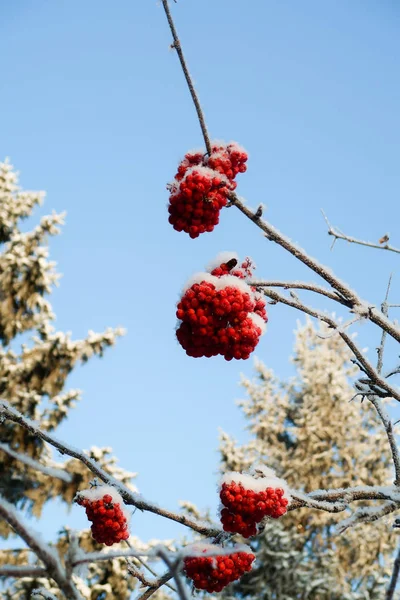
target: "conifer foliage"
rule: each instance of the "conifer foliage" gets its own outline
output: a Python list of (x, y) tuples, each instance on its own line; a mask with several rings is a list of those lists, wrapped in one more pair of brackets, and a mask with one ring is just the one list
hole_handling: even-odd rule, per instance
[[(108, 329), (100, 335), (91, 331), (84, 340), (72, 340), (68, 334), (55, 330), (53, 325), (54, 315), (48, 297), (58, 279), (54, 263), (49, 260), (46, 238), (59, 232), (64, 216), (59, 214), (43, 217), (38, 225), (26, 233), (21, 231), (22, 223), (44, 199), (44, 192), (22, 191), (18, 185), (18, 177), (10, 162), (0, 162), (0, 237), (1, 243), (0, 266), (0, 370), (1, 397), (7, 400), (16, 410), (38, 423), (43, 431), (54, 432), (80, 398), (80, 390), (66, 389), (68, 375), (79, 362), (84, 363), (95, 356), (102, 356), (106, 348), (113, 345), (118, 337), (123, 334), (123, 329)], [(26, 429), (7, 420), (1, 424), (0, 465), (0, 496), (27, 515), (32, 514), (39, 518), (45, 504), (55, 498), (70, 507), (78, 489), (88, 487), (93, 476), (80, 461), (71, 458), (62, 463), (56, 461), (48, 446)], [(92, 447), (87, 455), (102, 466), (108, 473), (133, 489), (132, 474), (118, 467), (111, 448)], [(29, 600), (32, 589), (43, 586), (57, 593), (57, 589), (46, 578), (39, 582), (24, 577), (12, 583), (8, 578), (4, 596), (5, 600)], [(121, 561), (116, 560), (112, 566), (99, 563), (89, 577), (89, 582), (104, 578), (107, 587), (121, 568)], [(24, 548), (0, 551), (0, 564), (26, 565), (31, 554)], [(126, 600), (126, 594), (117, 591), (134, 587), (136, 582), (130, 577), (130, 583), (123, 580), (116, 588), (115, 599)], [(8, 539), (14, 532), (5, 519), (0, 519), (0, 536)], [(68, 531), (60, 537), (57, 547), (62, 555), (67, 547)], [(95, 549), (96, 545), (83, 531), (80, 542), (88, 549)], [(96, 593), (88, 592), (84, 598), (99, 599), (105, 588), (98, 584)], [(36, 469), (39, 462), (43, 470)]]
[[(284, 476), (289, 486), (301, 485), (304, 491), (365, 485), (386, 485), (391, 481), (390, 455), (385, 434), (370, 404), (349, 402), (353, 395), (351, 380), (356, 372), (350, 353), (338, 336), (328, 337), (326, 329), (317, 327), (309, 321), (297, 330), (293, 361), (297, 373), (294, 381), (280, 382), (262, 362), (256, 362), (256, 378), (242, 380), (248, 398), (239, 403), (252, 439), (241, 447), (226, 433), (222, 434), (220, 448), (225, 481), (230, 479), (230, 471), (246, 470), (253, 464), (264, 460)], [(255, 568), (236, 584), (234, 596), (265, 600), (307, 597), (311, 600), (377, 600), (384, 597), (384, 588), (391, 570), (396, 538), (389, 521), (379, 521), (371, 526), (359, 525), (338, 536), (336, 529), (337, 515), (318, 511), (303, 510), (289, 513), (281, 520), (268, 520), (260, 536), (249, 541), (258, 559)], [(224, 595), (229, 599), (231, 590)]]

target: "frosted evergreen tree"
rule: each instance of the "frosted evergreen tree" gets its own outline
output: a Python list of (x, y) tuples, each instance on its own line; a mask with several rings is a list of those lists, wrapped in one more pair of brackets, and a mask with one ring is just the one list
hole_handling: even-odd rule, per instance
[[(53, 432), (68, 414), (80, 397), (79, 390), (66, 388), (68, 375), (78, 363), (84, 363), (94, 356), (102, 356), (106, 348), (114, 344), (123, 329), (108, 329), (99, 335), (91, 331), (84, 340), (73, 340), (66, 334), (56, 330), (52, 324), (54, 316), (48, 297), (58, 279), (54, 263), (49, 260), (46, 239), (49, 235), (57, 235), (64, 215), (54, 214), (42, 218), (39, 224), (26, 234), (21, 231), (21, 224), (43, 200), (45, 193), (22, 191), (18, 186), (17, 174), (9, 162), (0, 163), (0, 341), (0, 376), (1, 396), (26, 417), (33, 419), (44, 432)], [(58, 464), (48, 446), (40, 439), (27, 430), (8, 420), (1, 424), (0, 465), (0, 495), (28, 517), (32, 514), (39, 518), (45, 504), (55, 499), (63, 501), (66, 506), (71, 504), (78, 488), (88, 487), (93, 476), (83, 463), (72, 458)], [(91, 565), (84, 579), (77, 578), (77, 585), (83, 597), (92, 600), (104, 600), (108, 598), (124, 600), (137, 583), (137, 579), (131, 576), (126, 577), (126, 562), (121, 559)], [(45, 576), (41, 579), (26, 577), (14, 581), (3, 578), (3, 591), (0, 596), (6, 600), (29, 600), (33, 588), (44, 588), (61, 598), (58, 588)], [(118, 467), (111, 448), (92, 447), (87, 453), (108, 473), (133, 490), (132, 474)], [(0, 550), (0, 565), (21, 565), (32, 564), (32, 553), (28, 548)], [(87, 551), (102, 548), (91, 539), (89, 530), (80, 534), (80, 546)], [(66, 553), (69, 532), (64, 531), (55, 545), (61, 557)], [(15, 534), (5, 520), (0, 519), (0, 534), (3, 539), (11, 539)], [(59, 476), (53, 477), (56, 469)]]
[[(263, 463), (273, 468), (295, 488), (306, 491), (363, 485), (384, 485), (391, 482), (390, 455), (385, 434), (370, 403), (350, 402), (355, 393), (350, 384), (356, 370), (350, 360), (351, 354), (340, 338), (316, 329), (310, 321), (297, 329), (294, 358), (297, 374), (289, 383), (280, 383), (263, 363), (256, 362), (256, 380), (243, 379), (248, 398), (239, 403), (248, 424), (251, 440), (240, 447), (226, 432), (221, 435), (222, 471), (245, 470), (255, 463)], [(257, 566), (226, 593), (224, 597), (244, 597), (271, 600), (307, 599), (314, 600), (354, 600), (382, 598), (387, 580), (383, 575), (390, 575), (396, 538), (389, 523), (383, 519), (371, 525), (360, 524), (340, 535), (334, 530), (339, 518), (334, 514), (308, 509), (288, 513), (280, 521), (268, 520), (262, 533), (250, 543), (257, 553)]]

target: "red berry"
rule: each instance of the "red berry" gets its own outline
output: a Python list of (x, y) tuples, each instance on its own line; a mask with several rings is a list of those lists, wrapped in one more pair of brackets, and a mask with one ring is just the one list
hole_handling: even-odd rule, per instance
[(170, 192), (168, 212), (169, 212), (169, 221), (177, 231), (184, 231), (194, 238), (205, 232), (211, 232), (219, 221), (219, 212), (227, 203), (229, 192), (235, 189), (236, 184), (233, 180), (239, 172), (244, 172), (247, 159), (247, 153), (234, 143), (227, 144), (219, 143), (212, 146), (212, 152), (210, 156), (202, 152), (191, 152), (187, 153), (179, 166), (173, 183), (167, 186)]
[(223, 506), (220, 517), (224, 530), (228, 532), (238, 533), (247, 538), (257, 534), (256, 524), (266, 517), (278, 518), (286, 513), (289, 500), (287, 493), (281, 485), (285, 485), (283, 481), (274, 476), (256, 479), (249, 475), (243, 475), (232, 473), (232, 481), (229, 481), (229, 475), (225, 476), (225, 480), (222, 484), (220, 492), (220, 498)]
[[(76, 502), (86, 508), (86, 513), (89, 520), (92, 521), (91, 529), (93, 539), (98, 542), (110, 546), (121, 541), (129, 538), (128, 523), (128, 513), (125, 511), (122, 497), (114, 489), (107, 486), (103, 486), (90, 490), (86, 490), (79, 492)], [(112, 495), (106, 492), (112, 491)]]
[[(230, 583), (240, 578), (246, 572), (250, 571), (255, 557), (253, 553), (242, 551), (214, 556), (198, 556), (188, 557), (184, 559), (184, 570), (188, 578), (192, 580), (195, 587), (210, 593), (219, 592)], [(216, 550), (216, 546), (209, 545), (201, 552), (205, 553), (209, 550)]]
[(250, 259), (246, 259), (240, 268), (236, 267), (238, 261), (234, 258), (220, 264), (211, 271), (212, 278), (208, 275), (202, 280), (194, 284), (185, 292), (177, 306), (176, 316), (181, 322), (178, 326), (176, 334), (179, 342), (189, 356), (195, 357), (223, 355), (226, 360), (237, 359), (247, 359), (255, 348), (262, 333), (263, 323), (267, 321), (264, 298), (259, 294), (255, 293), (251, 287), (238, 280), (247, 278), (251, 272), (252, 266)]

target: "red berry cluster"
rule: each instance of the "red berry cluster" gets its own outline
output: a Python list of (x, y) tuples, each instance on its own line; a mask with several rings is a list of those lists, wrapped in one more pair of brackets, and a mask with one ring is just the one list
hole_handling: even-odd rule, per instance
[(128, 523), (126, 515), (122, 507), (123, 502), (121, 497), (121, 503), (115, 502), (110, 494), (105, 494), (97, 500), (88, 498), (82, 492), (76, 497), (76, 502), (86, 508), (86, 514), (88, 518), (92, 523), (91, 530), (93, 539), (97, 542), (110, 546), (121, 541), (129, 539)]
[(254, 554), (246, 552), (233, 552), (235, 553), (217, 556), (193, 557), (184, 558), (184, 570), (187, 576), (193, 581), (194, 585), (197, 589), (205, 590), (210, 593), (219, 592), (230, 583), (240, 578), (246, 572), (250, 571), (255, 558)]
[[(262, 333), (263, 323), (267, 321), (265, 303), (262, 298), (255, 295), (250, 287), (244, 282), (239, 282), (240, 276), (234, 274), (233, 268), (237, 262), (235, 258), (216, 267), (211, 274), (200, 274), (198, 283), (194, 283), (184, 294), (177, 306), (176, 316), (181, 322), (176, 333), (179, 342), (189, 356), (196, 357), (223, 355), (226, 360), (239, 359), (247, 359), (256, 346)], [(241, 276), (243, 271), (238, 269)]]
[(233, 142), (226, 144), (222, 142), (214, 142), (212, 145), (212, 153), (206, 160), (206, 165), (212, 169), (224, 175), (230, 182), (230, 189), (235, 189), (238, 185), (233, 181), (238, 173), (244, 173), (247, 169), (246, 163), (248, 159), (247, 152), (237, 144)]
[[(226, 263), (223, 263), (211, 271), (211, 275), (218, 277), (229, 274), (242, 279), (250, 278), (253, 273), (254, 266), (250, 258), (247, 257), (240, 267), (236, 267), (237, 262), (236, 259), (232, 259)], [(253, 312), (262, 318), (264, 322), (268, 321), (265, 305), (265, 300), (263, 296), (253, 288), (252, 288), (255, 304)]]
[(247, 153), (235, 144), (222, 145), (212, 145), (212, 152), (209, 157), (201, 152), (195, 152), (187, 153), (179, 166), (174, 182), (168, 186), (170, 192), (169, 205), (169, 221), (177, 231), (184, 231), (194, 238), (205, 232), (211, 232), (218, 223), (220, 210), (227, 204), (229, 192), (235, 189), (237, 183), (233, 181), (238, 172), (244, 172), (246, 168)]
[[(274, 478), (266, 481), (265, 488), (258, 491), (251, 489), (247, 489), (241, 482), (224, 482), (221, 487), (220, 496), (221, 501), (224, 507), (221, 511), (221, 521), (225, 531), (240, 534), (247, 538), (257, 534), (256, 524), (260, 522), (264, 517), (268, 516), (277, 519), (286, 513), (289, 501), (285, 494), (285, 490), (280, 487), (272, 487), (271, 484), (275, 481), (275, 485), (279, 486), (279, 478)], [(263, 479), (257, 479), (257, 484), (261, 483)]]

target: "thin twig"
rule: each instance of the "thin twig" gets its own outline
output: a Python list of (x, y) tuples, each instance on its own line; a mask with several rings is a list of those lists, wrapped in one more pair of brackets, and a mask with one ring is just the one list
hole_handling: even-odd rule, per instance
[(398, 366), (393, 369), (389, 371), (385, 374), (385, 378), (388, 378), (394, 375), (399, 374), (400, 374), (400, 366)]
[[(305, 494), (297, 491), (291, 491), (292, 501), (287, 510), (295, 510), (302, 507), (308, 506), (310, 501), (315, 502), (335, 504), (339, 503), (348, 505), (354, 502), (369, 500), (379, 500), (390, 501), (400, 506), (400, 490), (395, 486), (389, 487), (369, 486), (357, 486), (352, 488), (318, 490)], [(312, 506), (321, 510), (324, 510), (321, 503), (318, 507)], [(335, 510), (327, 512), (340, 512), (339, 510)]]
[(190, 75), (182, 49), (172, 17), (167, 0), (162, 0), (162, 2), (167, 19), (171, 32), (173, 38), (173, 42), (172, 46), (176, 51), (178, 55), (182, 69), (195, 107), (207, 151), (210, 156), (212, 151), (212, 150), (209, 136), (202, 109), (192, 80)]
[(167, 553), (161, 548), (158, 553), (160, 557), (165, 563), (170, 572), (173, 576), (175, 580), (179, 597), (182, 600), (189, 600), (186, 590), (182, 582), (180, 575), (180, 571), (181, 559), (179, 558), (173, 562), (169, 557)]
[[(126, 556), (126, 561), (128, 566), (128, 570), (130, 570), (131, 574), (136, 577), (141, 581), (144, 586), (149, 587), (153, 586), (156, 581), (149, 581), (143, 574), (140, 570), (135, 567), (132, 562)], [(157, 573), (145, 562), (141, 556), (135, 556), (134, 558), (143, 565), (143, 567), (147, 569), (154, 577), (158, 578)], [(170, 584), (166, 582), (166, 587), (170, 588), (171, 590), (176, 592), (176, 589)], [(124, 541), (128, 547), (133, 550), (133, 547), (129, 540)]]
[(169, 570), (163, 575), (150, 587), (141, 595), (136, 599), (139, 600), (147, 600), (161, 587), (165, 584), (171, 579), (172, 579), (172, 575), (170, 571)]
[(396, 587), (399, 575), (400, 569), (400, 545), (394, 562), (392, 574), (388, 589), (386, 593), (385, 600), (393, 600), (394, 594)]
[[(368, 399), (374, 407), (379, 417), (386, 432), (391, 452), (395, 470), (395, 485), (400, 485), (400, 458), (399, 451), (393, 430), (393, 425), (389, 416), (383, 406), (381, 401), (378, 397), (367, 394)], [(383, 366), (383, 356), (387, 333), (386, 331), (382, 331), (381, 341), (378, 349), (377, 372), (381, 374)], [(387, 303), (392, 279), (392, 275), (391, 273), (388, 283), (384, 300), (381, 306), (383, 314), (388, 315), (388, 307)]]
[(43, 588), (34, 589), (31, 593), (31, 598), (35, 598), (40, 596), (44, 600), (58, 600), (57, 597), (47, 590)]
[[(384, 349), (387, 333), (384, 329), (382, 332), (381, 341), (380, 345), (378, 349), (378, 358), (377, 369), (378, 373), (381, 373), (383, 365), (383, 357)], [(392, 278), (392, 274), (390, 274), (386, 292), (384, 301), (381, 306), (382, 313), (387, 317), (388, 315), (388, 306), (387, 302), (389, 294)]]
[[(379, 244), (358, 239), (347, 235), (340, 231), (336, 228), (332, 226), (323, 210), (321, 209), (322, 214), (327, 224), (328, 228), (328, 234), (334, 237), (334, 241), (341, 239), (354, 244), (365, 246), (377, 249), (385, 250), (400, 254), (400, 249), (394, 247), (386, 243)], [(383, 236), (386, 237), (388, 240), (388, 236)]]
[(400, 459), (399, 450), (396, 442), (395, 435), (393, 431), (393, 425), (391, 420), (388, 414), (384, 408), (380, 399), (375, 396), (369, 397), (368, 398), (371, 403), (375, 408), (378, 414), (385, 429), (388, 439), (395, 469), (395, 479), (394, 483), (396, 486), (400, 486)]
[(352, 303), (348, 301), (339, 294), (323, 287), (313, 283), (281, 281), (271, 280), (273, 281), (266, 280), (254, 281), (252, 280), (248, 282), (249, 285), (257, 288), (268, 287), (280, 287), (286, 289), (300, 289), (317, 293), (350, 308)]
[(362, 523), (370, 523), (378, 520), (392, 513), (399, 508), (398, 504), (392, 502), (388, 502), (379, 507), (363, 507), (356, 510), (349, 518), (345, 520), (338, 526), (337, 531), (338, 534), (342, 534), (348, 529)]

